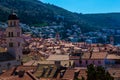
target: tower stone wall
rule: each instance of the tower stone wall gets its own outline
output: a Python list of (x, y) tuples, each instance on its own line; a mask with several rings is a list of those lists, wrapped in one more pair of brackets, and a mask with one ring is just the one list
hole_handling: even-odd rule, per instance
[(6, 37), (7, 45), (8, 53), (12, 55), (12, 57), (13, 55), (16, 60), (21, 60), (22, 58), (22, 41), (21, 34), (22, 36), (22, 31), (19, 25), (19, 19), (15, 13), (11, 13), (13, 14), (9, 15), (8, 20), (8, 26), (6, 30)]

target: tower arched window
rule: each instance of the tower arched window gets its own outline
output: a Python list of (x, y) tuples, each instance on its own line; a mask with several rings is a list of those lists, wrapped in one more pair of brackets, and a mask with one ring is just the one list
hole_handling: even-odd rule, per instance
[(11, 37), (13, 37), (13, 32), (11, 32)]
[(10, 28), (12, 26), (12, 22), (10, 20), (10, 26), (9, 24)]
[(12, 28), (14, 26), (14, 22), (12, 22)]
[(9, 31), (8, 33), (8, 37), (10, 37), (11, 33)]
[(14, 37), (13, 32), (8, 32), (8, 37)]

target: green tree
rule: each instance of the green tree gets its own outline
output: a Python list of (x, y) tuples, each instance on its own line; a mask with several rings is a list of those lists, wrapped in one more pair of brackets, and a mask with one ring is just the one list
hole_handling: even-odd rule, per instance
[(106, 71), (105, 71), (104, 67), (100, 66), (97, 67), (91, 64), (88, 66), (87, 67), (87, 80), (114, 80), (113, 76), (112, 78), (111, 75)]
[(91, 63), (88, 67), (87, 65), (87, 80), (96, 80), (96, 72), (95, 68)]

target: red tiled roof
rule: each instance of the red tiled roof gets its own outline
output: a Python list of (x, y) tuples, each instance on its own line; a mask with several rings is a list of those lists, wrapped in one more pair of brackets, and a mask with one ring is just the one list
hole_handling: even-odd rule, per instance
[(26, 72), (32, 70), (36, 69), (36, 67), (34, 66), (20, 66), (15, 70), (19, 70), (17, 71), (21, 70), (25, 70)]
[(90, 53), (84, 53), (82, 57), (82, 59), (105, 59), (107, 55), (107, 52), (99, 52), (97, 53), (92, 53), (92, 56), (90, 58)]
[(91, 59), (105, 59), (105, 58), (107, 55), (106, 51), (104, 54), (104, 52), (102, 53), (93, 53)]
[(112, 69), (108, 69), (108, 71), (111, 75), (111, 76), (115, 78), (119, 78), (120, 80), (120, 68), (110, 68)]
[(87, 80), (87, 76), (86, 69), (81, 69), (78, 76), (78, 79), (81, 79), (82, 77), (86, 80)]
[(63, 80), (74, 80), (75, 73), (75, 69), (70, 69), (66, 70), (66, 71), (63, 77)]
[(77, 60), (81, 58), (78, 56), (70, 56), (69, 59), (72, 60)]
[(2, 80), (33, 80), (29, 75), (25, 73), (23, 77), (16, 76), (12, 76), (8, 77), (7, 76), (3, 78), (0, 77)]
[[(18, 66), (20, 67), (15, 68), (17, 69), (13, 68), (9, 70), (8, 70), (2, 74), (0, 76), (0, 80), (2, 79), (3, 80), (33, 80), (31, 76), (26, 73), (27, 71), (35, 69), (35, 67), (29, 66)], [(19, 75), (12, 75), (12, 74), (14, 70), (18, 71), (23, 70), (25, 70), (24, 76), (22, 77), (17, 76)]]

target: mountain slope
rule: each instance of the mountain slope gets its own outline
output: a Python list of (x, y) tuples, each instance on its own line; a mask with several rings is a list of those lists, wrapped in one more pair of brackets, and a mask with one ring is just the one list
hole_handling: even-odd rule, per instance
[(84, 19), (88, 22), (92, 24), (97, 27), (104, 28), (116, 28), (114, 29), (120, 28), (120, 23), (119, 25), (120, 21), (120, 13), (109, 13), (105, 14), (89, 14), (85, 15), (85, 18)]
[(73, 13), (64, 9), (50, 4), (46, 4), (41, 2), (37, 0), (0, 0), (0, 21), (4, 22), (6, 21), (9, 14), (14, 10), (14, 12), (16, 12), (20, 18), (21, 22), (32, 25), (39, 26), (52, 25), (53, 21), (54, 22), (57, 24), (61, 23), (59, 22), (64, 22), (66, 28), (70, 28), (71, 26), (71, 25), (75, 24), (79, 25), (79, 26), (82, 30), (82, 32), (86, 32), (88, 31), (95, 30), (103, 28), (120, 28), (120, 15), (119, 13), (103, 14), (83, 14)]

